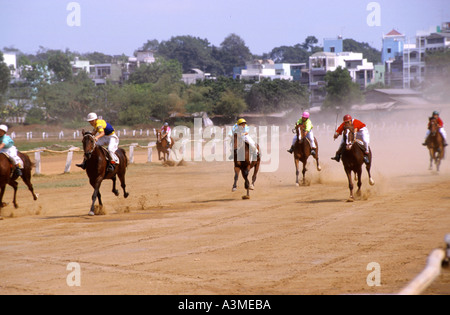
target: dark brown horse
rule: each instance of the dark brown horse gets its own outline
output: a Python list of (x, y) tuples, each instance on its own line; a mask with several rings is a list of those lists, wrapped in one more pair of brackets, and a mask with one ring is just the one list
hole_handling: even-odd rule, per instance
[[(357, 176), (357, 183), (358, 189), (356, 194), (359, 196), (361, 195), (361, 189), (362, 183), (361, 179), (362, 173), (362, 166), (364, 163), (364, 155), (365, 149), (364, 144), (362, 141), (355, 139), (355, 135), (353, 126), (345, 126), (343, 133), (345, 148), (342, 153), (342, 160), (344, 167), (348, 179), (350, 194), (350, 198), (346, 201), (350, 202), (354, 201), (353, 190), (352, 172), (356, 173), (355, 174), (355, 180)], [(369, 147), (369, 162), (366, 166), (369, 178), (369, 184), (374, 185), (375, 183), (371, 176), (370, 172), (372, 160), (372, 153)]]
[[(8, 204), (3, 202), (3, 198), (7, 183), (14, 189), (13, 202), (15, 208), (18, 208), (16, 197), (18, 186), (17, 180), (19, 175), (14, 174), (14, 164), (7, 155), (2, 153), (0, 156), (0, 210)], [(38, 196), (34, 193), (34, 189), (31, 180), (31, 170), (34, 165), (26, 154), (18, 152), (18, 156), (22, 159), (24, 166), (22, 173), (22, 179), (28, 188), (31, 192), (34, 200), (37, 200)]]
[[(247, 191), (247, 195), (242, 197), (244, 199), (249, 199), (250, 195), (249, 191), (254, 189), (254, 185), (256, 181), (260, 165), (260, 155), (256, 156), (256, 160), (250, 158), (250, 149), (249, 144), (239, 139), (237, 134), (234, 134), (234, 169), (235, 173), (234, 182), (232, 190), (233, 192), (237, 190), (237, 180), (241, 171), (245, 182), (245, 188)], [(252, 168), (254, 168), (252, 179), (251, 185), (248, 177)], [(258, 150), (259, 152), (259, 145), (257, 145)]]
[(82, 131), (83, 137), (83, 141), (82, 139), (84, 153), (86, 161), (86, 172), (89, 178), (90, 183), (94, 190), (92, 197), (92, 203), (89, 215), (95, 215), (95, 204), (97, 197), (101, 208), (103, 206), (101, 198), (100, 187), (103, 180), (110, 179), (113, 181), (113, 185), (112, 192), (117, 196), (120, 194), (116, 188), (116, 176), (119, 176), (125, 199), (130, 195), (126, 191), (125, 176), (128, 163), (128, 159), (124, 150), (120, 148), (115, 152), (120, 161), (118, 165), (116, 165), (114, 171), (107, 171), (109, 153), (103, 147), (96, 145), (94, 137), (90, 132), (86, 132)]
[[(157, 140), (156, 147), (158, 152), (158, 156), (159, 160), (163, 160), (166, 161), (169, 159), (170, 149), (172, 149), (172, 148), (174, 144), (173, 138), (171, 138), (171, 143), (169, 147), (167, 139), (166, 137), (162, 138), (162, 136), (161, 131), (157, 131)], [(161, 158), (161, 154), (162, 152), (163, 156)]]
[(437, 171), (439, 171), (440, 167), (441, 160), (445, 158), (445, 150), (443, 138), (440, 132), (438, 123), (436, 119), (432, 118), (430, 121), (430, 128), (429, 126), (430, 134), (426, 141), (430, 156), (430, 164), (429, 169), (432, 170), (433, 162), (435, 163)]
[[(311, 146), (309, 141), (306, 137), (306, 131), (300, 126), (298, 124), (293, 132), (295, 132), (297, 136), (297, 140), (294, 145), (294, 153), (293, 151), (295, 165), (296, 169), (296, 185), (299, 186), (299, 162), (301, 161), (303, 165), (302, 173), (303, 175), (303, 179), (302, 184), (305, 185), (306, 181), (305, 182), (306, 164), (308, 159), (311, 154)], [(319, 163), (319, 148), (318, 143), (316, 138), (314, 138), (315, 146), (316, 144), (315, 155), (312, 156), (316, 161), (317, 170), (321, 172), (321, 167)], [(300, 134), (302, 135), (300, 138)]]

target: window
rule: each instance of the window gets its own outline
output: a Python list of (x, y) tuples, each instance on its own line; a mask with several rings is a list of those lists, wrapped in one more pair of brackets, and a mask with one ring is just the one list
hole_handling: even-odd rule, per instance
[(391, 53), (391, 48), (388, 48), (387, 51), (387, 53)]
[(335, 51), (335, 47), (330, 47), (330, 52), (334, 53)]

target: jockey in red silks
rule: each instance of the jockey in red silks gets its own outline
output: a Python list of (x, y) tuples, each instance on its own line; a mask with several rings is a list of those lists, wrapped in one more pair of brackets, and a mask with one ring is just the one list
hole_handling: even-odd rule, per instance
[(445, 146), (449, 145), (447, 143), (447, 137), (446, 132), (444, 128), (444, 124), (442, 120), (439, 116), (439, 112), (438, 111), (434, 111), (432, 115), (433, 116), (429, 118), (428, 129), (426, 133), (425, 141), (424, 141), (423, 145), (426, 146), (428, 141), (427, 141), (431, 131), (430, 132), (431, 120), (435, 118), (439, 127), (439, 130), (443, 138), (443, 145)]
[[(337, 129), (334, 135), (334, 139), (335, 139), (342, 134), (345, 126), (353, 126), (354, 130), (356, 134), (356, 139), (362, 140), (365, 146), (364, 158), (364, 162), (369, 165), (369, 151), (370, 135), (367, 126), (362, 122), (356, 119), (354, 119), (349, 115), (345, 115), (342, 123)], [(344, 150), (345, 144), (343, 138), (340, 145), (340, 146), (337, 152), (336, 151), (336, 156), (331, 158), (331, 159), (335, 160), (339, 163), (342, 153), (343, 148)]]

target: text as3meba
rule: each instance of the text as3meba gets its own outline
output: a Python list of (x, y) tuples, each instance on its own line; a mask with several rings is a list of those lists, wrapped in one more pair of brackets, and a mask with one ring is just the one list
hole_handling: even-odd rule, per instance
[(185, 301), (179, 302), (178, 310), (203, 310), (209, 312), (213, 307), (217, 308), (221, 308), (223, 310), (271, 310), (270, 304), (268, 300), (252, 300), (254, 299), (236, 300), (233, 299), (229, 300), (225, 300), (220, 304), (213, 304), (213, 302), (189, 301), (187, 298)]

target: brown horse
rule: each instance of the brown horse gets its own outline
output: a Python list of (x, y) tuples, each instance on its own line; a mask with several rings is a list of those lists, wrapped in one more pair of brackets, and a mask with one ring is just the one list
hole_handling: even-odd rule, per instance
[(86, 132), (82, 131), (83, 137), (83, 141), (82, 139), (84, 153), (86, 160), (86, 172), (89, 178), (90, 183), (94, 190), (92, 197), (92, 203), (89, 215), (95, 215), (95, 204), (97, 197), (101, 208), (103, 206), (100, 191), (100, 187), (103, 180), (110, 179), (113, 181), (113, 185), (112, 192), (117, 196), (120, 194), (116, 188), (116, 176), (119, 177), (125, 198), (127, 198), (129, 194), (126, 190), (125, 177), (126, 170), (128, 163), (128, 159), (124, 150), (120, 148), (115, 152), (120, 161), (118, 165), (116, 165), (114, 171), (107, 171), (109, 153), (103, 147), (96, 145), (94, 137), (90, 132)]
[[(161, 131), (157, 131), (157, 140), (156, 147), (158, 152), (158, 156), (159, 160), (165, 159), (164, 160), (164, 162), (169, 159), (170, 149), (172, 149), (172, 148), (174, 144), (173, 138), (171, 138), (171, 143), (169, 147), (167, 139), (166, 137), (162, 138), (162, 136)], [(161, 158), (161, 154), (162, 152), (163, 156)]]
[[(0, 210), (8, 204), (3, 202), (3, 198), (7, 183), (14, 189), (13, 202), (15, 208), (18, 208), (16, 197), (18, 186), (17, 180), (19, 175), (14, 174), (14, 165), (6, 154), (0, 154)], [(22, 179), (28, 188), (31, 192), (34, 200), (37, 200), (38, 196), (34, 193), (34, 189), (31, 180), (31, 170), (34, 165), (26, 154), (18, 152), (18, 156), (22, 159), (24, 166), (22, 173)]]
[(441, 161), (445, 156), (445, 149), (444, 145), (443, 138), (439, 130), (439, 126), (436, 119), (432, 118), (430, 121), (430, 128), (429, 126), (430, 134), (426, 141), (430, 156), (430, 164), (429, 169), (432, 170), (433, 160), (435, 164), (438, 172), (440, 168)]
[[(241, 140), (238, 140), (238, 135), (234, 133), (234, 169), (235, 173), (234, 182), (232, 190), (233, 192), (237, 190), (237, 180), (241, 171), (245, 182), (245, 188), (247, 191), (247, 195), (242, 197), (244, 199), (250, 199), (250, 195), (249, 191), (254, 189), (254, 184), (255, 184), (260, 165), (260, 155), (257, 156), (256, 160), (250, 160), (250, 149), (249, 144)], [(251, 185), (248, 178), (250, 171), (253, 167), (254, 169)], [(259, 152), (259, 145), (257, 145), (258, 150)]]
[[(342, 154), (342, 160), (344, 167), (344, 169), (347, 175), (349, 185), (350, 195), (349, 199), (346, 201), (350, 202), (354, 201), (353, 190), (352, 172), (356, 173), (355, 174), (355, 180), (357, 178), (357, 183), (358, 189), (356, 194), (359, 196), (361, 195), (361, 189), (362, 183), (361, 179), (362, 171), (362, 166), (364, 163), (364, 153), (365, 151), (364, 144), (362, 141), (355, 139), (355, 135), (353, 126), (345, 126), (344, 129), (343, 134), (345, 146), (346, 146)], [(372, 160), (372, 153), (369, 147), (369, 162), (366, 166), (369, 178), (369, 184), (374, 185), (375, 183), (371, 176), (370, 172)]]
[[(303, 165), (302, 173), (303, 175), (303, 179), (302, 183), (304, 186), (306, 182), (305, 178), (305, 174), (307, 170), (306, 165), (308, 159), (311, 154), (311, 146), (309, 141), (306, 137), (306, 133), (303, 128), (298, 125), (293, 132), (295, 132), (297, 136), (297, 140), (294, 145), (294, 151), (293, 153), (294, 157), (294, 161), (296, 169), (296, 186), (299, 186), (299, 162), (301, 161)], [(319, 148), (318, 143), (316, 138), (313, 138), (316, 146), (315, 153), (313, 156), (316, 161), (317, 170), (321, 172), (321, 167), (319, 164)], [(302, 136), (300, 138), (300, 132)], [(298, 130), (301, 129), (301, 131)]]

